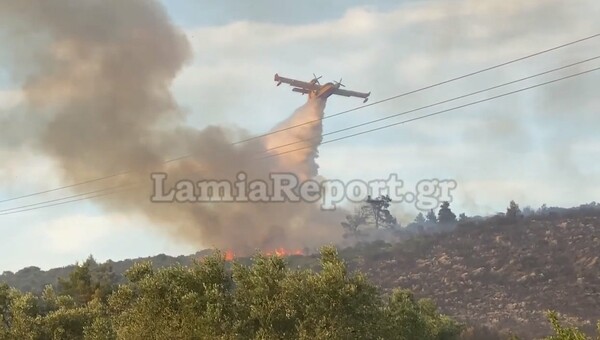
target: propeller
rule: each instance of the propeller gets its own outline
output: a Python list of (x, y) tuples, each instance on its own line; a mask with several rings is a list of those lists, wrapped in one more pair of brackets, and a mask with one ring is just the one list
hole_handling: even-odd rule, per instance
[(315, 83), (320, 85), (319, 80), (319, 79), (323, 77), (321, 76), (317, 77), (313, 72), (313, 78), (314, 76), (313, 80)]
[(344, 83), (343, 85), (342, 83), (342, 79), (341, 77), (339, 83), (338, 81), (334, 81), (338, 87), (345, 87)]

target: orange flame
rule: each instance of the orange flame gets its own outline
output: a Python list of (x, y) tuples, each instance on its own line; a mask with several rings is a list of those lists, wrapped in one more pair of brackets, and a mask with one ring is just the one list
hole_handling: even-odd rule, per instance
[(282, 257), (294, 255), (304, 255), (302, 250), (297, 250), (291, 251), (293, 250), (287, 250), (283, 248), (278, 248), (271, 252), (266, 252), (266, 255), (269, 256), (276, 255), (274, 256)]
[[(295, 255), (304, 255), (303, 251), (299, 249), (293, 250), (288, 250), (284, 248), (280, 247), (281, 248), (277, 248), (273, 251), (263, 253), (267, 256), (274, 256), (283, 257)], [(224, 253), (224, 257), (225, 261), (233, 261), (235, 258), (235, 254), (233, 250), (226, 250)]]

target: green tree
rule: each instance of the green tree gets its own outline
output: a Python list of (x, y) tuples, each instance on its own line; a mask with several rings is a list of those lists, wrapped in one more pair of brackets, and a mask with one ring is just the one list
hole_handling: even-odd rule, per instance
[(361, 273), (350, 273), (345, 263), (339, 256), (336, 249), (332, 247), (324, 247), (321, 252), (321, 272), (304, 271), (290, 277), (291, 285), (287, 284), (287, 301), (295, 306), (296, 314), (295, 322), (298, 328), (298, 339), (375, 339), (380, 338), (381, 332), (380, 324), (382, 319), (382, 300), (377, 289), (369, 283)]
[(416, 300), (412, 292), (405, 290), (395, 290), (392, 294), (389, 302), (386, 307), (385, 320), (386, 326), (383, 335), (385, 339), (395, 339), (408, 340), (413, 339), (434, 340), (457, 339), (463, 330), (463, 326), (457, 323), (448, 317), (440, 314), (432, 300), (428, 299)]
[(375, 198), (368, 197), (366, 201), (367, 205), (371, 208), (371, 213), (369, 216), (373, 225), (376, 229), (383, 228), (395, 228), (398, 224), (396, 218), (390, 213), (389, 208), (392, 201), (388, 194), (386, 195)]
[(39, 320), (37, 319), (38, 311), (38, 300), (32, 293), (21, 293), (11, 288), (6, 297), (6, 299), (9, 309), (4, 317), (5, 328), (0, 334), (4, 333), (5, 339), (15, 339), (34, 340), (41, 339), (41, 332)]
[(358, 228), (366, 224), (369, 212), (368, 206), (362, 206), (355, 209), (354, 214), (345, 216), (347, 221), (341, 222), (342, 227), (351, 234), (355, 234), (358, 232)]
[(74, 268), (67, 278), (59, 278), (58, 283), (58, 290), (61, 295), (66, 295), (71, 296), (78, 305), (84, 305), (95, 298), (105, 300), (112, 291), (116, 277), (110, 266), (106, 264), (99, 266), (91, 255), (83, 264), (76, 264)]
[(433, 334), (429, 328), (426, 320), (422, 316), (419, 305), (410, 291), (406, 290), (395, 290), (392, 294), (384, 312), (386, 322), (384, 326), (384, 338), (389, 339), (395, 338), (400, 340), (423, 339), (431, 339)]
[(426, 220), (422, 212), (418, 212), (420, 213), (415, 217), (414, 222), (414, 223), (418, 224), (422, 224), (426, 222)]
[(11, 304), (12, 300), (10, 287), (5, 283), (0, 283), (0, 340), (8, 339), (10, 334), (11, 316)]
[(516, 222), (521, 215), (521, 211), (518, 204), (514, 202), (516, 201), (511, 200), (507, 209), (506, 214), (506, 218), (511, 222)]
[(109, 309), (112, 314), (114, 331), (119, 339), (172, 339), (176, 334), (178, 338), (188, 339), (205, 338), (222, 338), (227, 330), (233, 327), (228, 318), (231, 314), (231, 302), (228, 293), (231, 286), (229, 275), (225, 271), (225, 261), (219, 253), (189, 267), (177, 265), (157, 270), (153, 269), (150, 263), (135, 264), (126, 274), (131, 283), (120, 286), (109, 298)]
[[(546, 340), (593, 340), (588, 337), (582, 332), (578, 329), (574, 327), (566, 327), (561, 325), (558, 319), (558, 314), (554, 311), (550, 311), (547, 313), (547, 317), (552, 327), (554, 334), (546, 338)], [(598, 339), (600, 339), (600, 321), (598, 327)]]
[(437, 223), (437, 217), (433, 209), (429, 211), (426, 216), (426, 219), (428, 223)]
[(441, 205), (440, 209), (438, 213), (438, 222), (441, 223), (452, 223), (456, 222), (456, 215), (451, 211), (449, 202), (445, 201)]
[(375, 198), (368, 197), (365, 202), (355, 210), (353, 214), (346, 216), (346, 221), (341, 222), (342, 227), (352, 234), (357, 234), (359, 227), (365, 225), (370, 225), (376, 229), (383, 228), (394, 228), (398, 227), (397, 219), (393, 216), (389, 210), (391, 203), (391, 198), (388, 196), (382, 196)]

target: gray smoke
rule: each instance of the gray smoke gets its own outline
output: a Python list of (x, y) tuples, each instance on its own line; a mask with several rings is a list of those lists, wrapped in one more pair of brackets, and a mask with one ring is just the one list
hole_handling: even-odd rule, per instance
[[(12, 79), (22, 85), (26, 103), (0, 118), (0, 139), (3, 145), (30, 148), (52, 158), (60, 169), (63, 183), (73, 183), (130, 169), (137, 172), (110, 181), (75, 189), (84, 192), (103, 187), (142, 182), (142, 188), (128, 191), (96, 200), (108, 211), (144, 214), (171, 235), (190, 243), (246, 251), (279, 247), (301, 247), (339, 240), (341, 231), (339, 225), (343, 212), (324, 213), (315, 204), (299, 203), (258, 204), (238, 203), (158, 204), (149, 202), (151, 185), (148, 173), (154, 171), (168, 171), (170, 183), (178, 179), (205, 179), (234, 180), (239, 171), (247, 172), (249, 179), (266, 179), (271, 171), (293, 171), (300, 179), (317, 176), (316, 155), (322, 129), (320, 122), (273, 135), (266, 139), (235, 146), (231, 142), (248, 136), (244, 131), (214, 127), (198, 130), (186, 126), (183, 121), (184, 116), (170, 93), (171, 81), (191, 57), (190, 47), (183, 33), (171, 24), (163, 8), (154, 1), (67, 1), (22, 0), (0, 3), (1, 45), (11, 47), (0, 52), (0, 61), (6, 65)], [(303, 151), (257, 161), (256, 157), (272, 146), (312, 137), (316, 141)], [(322, 117), (324, 103), (312, 100), (278, 128)], [(184, 154), (194, 154), (189, 158), (163, 166), (163, 159)]]

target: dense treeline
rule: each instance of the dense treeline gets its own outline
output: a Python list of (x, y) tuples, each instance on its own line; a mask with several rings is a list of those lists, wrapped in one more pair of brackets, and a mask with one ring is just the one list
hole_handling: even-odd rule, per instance
[[(126, 274), (127, 282), (117, 286), (112, 285), (110, 275), (91, 275), (89, 261), (78, 266), (66, 279), (60, 280), (56, 290), (49, 285), (40, 296), (20, 292), (5, 285), (0, 285), (0, 339), (274, 339), (460, 339), (473, 339), (477, 337), (451, 318), (440, 314), (431, 300), (423, 299), (417, 300), (408, 290), (397, 290), (385, 297), (359, 273), (350, 273), (334, 248), (328, 247), (321, 250), (320, 271), (288, 269), (283, 258), (258, 255), (251, 264), (228, 263), (217, 253), (186, 267), (178, 265), (155, 270), (149, 263), (135, 264)], [(549, 339), (586, 339), (578, 330), (560, 327), (555, 314), (550, 314), (557, 335)]]
[(376, 288), (360, 274), (350, 273), (334, 248), (325, 248), (321, 255), (321, 270), (317, 272), (306, 270), (289, 270), (282, 258), (257, 256), (249, 267), (234, 262), (229, 271), (228, 264), (218, 254), (206, 258), (189, 267), (174, 266), (156, 270), (149, 264), (137, 264), (126, 273), (127, 283), (114, 287), (92, 279), (87, 264), (80, 265), (66, 280), (61, 280), (56, 291), (50, 285), (38, 298), (30, 293), (21, 293), (3, 286), (0, 291), (0, 306), (1, 316), (0, 339), (278, 339), (452, 339), (460, 333), (461, 325), (440, 314), (430, 300), (416, 300), (410, 292), (398, 289), (384, 301)]

